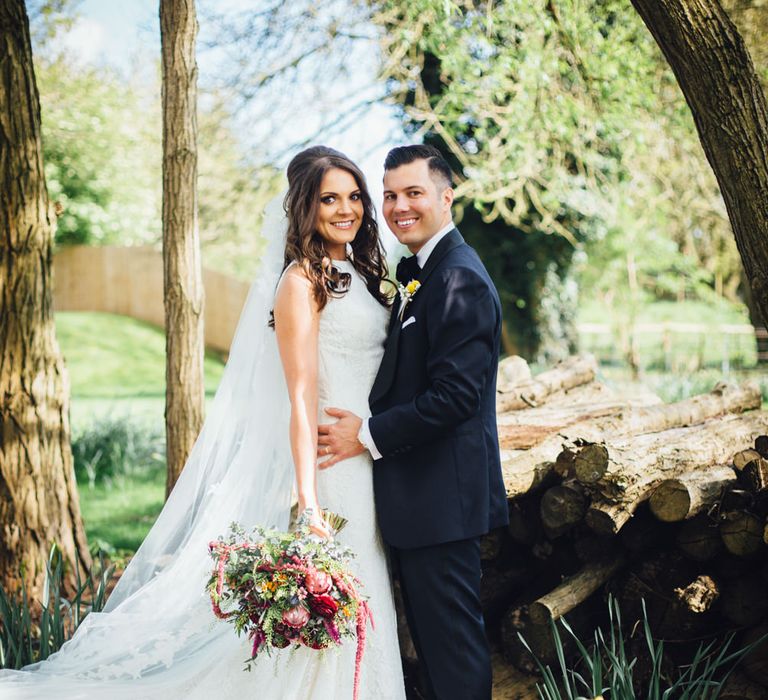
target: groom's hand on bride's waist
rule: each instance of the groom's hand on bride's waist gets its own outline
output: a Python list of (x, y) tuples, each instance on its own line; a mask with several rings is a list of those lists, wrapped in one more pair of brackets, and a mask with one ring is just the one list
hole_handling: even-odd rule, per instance
[(343, 460), (362, 454), (366, 449), (358, 438), (362, 422), (361, 418), (347, 410), (329, 407), (324, 410), (328, 415), (338, 419), (335, 423), (318, 425), (318, 468), (323, 469), (330, 467)]

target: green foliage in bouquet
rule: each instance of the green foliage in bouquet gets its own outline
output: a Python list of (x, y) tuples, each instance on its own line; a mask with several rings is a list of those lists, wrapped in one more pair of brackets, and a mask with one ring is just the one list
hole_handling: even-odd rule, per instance
[[(257, 528), (247, 534), (238, 524), (232, 524), (229, 536), (210, 543), (209, 548), (215, 566), (207, 586), (215, 616), (230, 622), (239, 635), (245, 633), (253, 642), (251, 658), (246, 661), (247, 669), (260, 651), (302, 645), (318, 650), (342, 643), (344, 638), (358, 638), (359, 649), (369, 614), (367, 603), (358, 592), (360, 583), (350, 571), (349, 564), (354, 554), (335, 540), (316, 537), (310, 532), (307, 514), (302, 514), (293, 533)], [(347, 522), (336, 514), (323, 513), (326, 521), (335, 533)]]
[(646, 692), (638, 694), (633, 673), (638, 659), (627, 654), (626, 641), (622, 627), (619, 604), (613, 597), (609, 597), (609, 627), (607, 635), (599, 628), (594, 631), (594, 644), (588, 647), (580, 641), (564, 618), (559, 623), (573, 639), (578, 650), (578, 659), (570, 669), (566, 659), (561, 634), (556, 623), (552, 622), (551, 627), (557, 654), (559, 674), (540, 662), (520, 634), (520, 639), (534, 658), (543, 677), (543, 683), (537, 686), (540, 700), (583, 700), (603, 697), (608, 700), (716, 700), (735, 664), (758, 645), (767, 640), (762, 638), (742, 649), (733, 651), (733, 634), (721, 643), (717, 641), (699, 645), (690, 664), (678, 667), (677, 678), (668, 678), (664, 671), (664, 640), (654, 640), (648, 621), (643, 601), (643, 631), (652, 666)]

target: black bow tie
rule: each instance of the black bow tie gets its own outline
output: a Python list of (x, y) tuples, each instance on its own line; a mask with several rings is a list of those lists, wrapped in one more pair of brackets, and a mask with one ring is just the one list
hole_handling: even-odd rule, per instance
[(402, 257), (399, 262), (396, 269), (396, 279), (402, 284), (406, 284), (412, 280), (417, 278), (421, 268), (418, 263), (416, 255), (406, 257)]

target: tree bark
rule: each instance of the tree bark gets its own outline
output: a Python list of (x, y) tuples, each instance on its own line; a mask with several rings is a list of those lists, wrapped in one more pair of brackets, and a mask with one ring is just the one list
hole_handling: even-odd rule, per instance
[(728, 466), (716, 466), (694, 471), (660, 483), (651, 496), (649, 504), (651, 510), (658, 519), (667, 522), (676, 522), (690, 518), (714, 504), (726, 488), (733, 485), (736, 481), (735, 472)]
[(590, 382), (594, 379), (596, 372), (596, 364), (594, 358), (574, 356), (557, 364), (554, 368), (541, 373), (532, 379), (521, 383), (502, 385), (497, 388), (497, 413), (538, 406), (549, 397), (558, 392), (570, 389)]
[(716, 582), (709, 575), (700, 575), (693, 581), (685, 587), (674, 588), (674, 592), (677, 597), (691, 612), (702, 613), (708, 611), (719, 597), (720, 592)]
[(754, 302), (765, 324), (768, 317), (768, 106), (751, 58), (738, 30), (717, 0), (632, 0), (633, 5), (653, 35), (673, 70), (691, 110), (703, 148), (720, 186)]
[(160, 0), (160, 11), (163, 79), (162, 84), (163, 131), (163, 243), (166, 338), (166, 382), (167, 496), (177, 480), (202, 426), (204, 410), (203, 360), (204, 354), (203, 315), (203, 290), (199, 240), (197, 194), (197, 122), (196, 118), (197, 72), (195, 49), (197, 26), (194, 0)]
[[(513, 456), (502, 456), (502, 472), (508, 498), (516, 497), (541, 486), (556, 467), (555, 462), (566, 456), (562, 454), (564, 444), (571, 445), (565, 449), (575, 452), (574, 445), (600, 442), (608, 436), (612, 438), (660, 431), (671, 428), (694, 424), (715, 416), (733, 412), (739, 412), (760, 406), (761, 396), (759, 387), (751, 381), (738, 386), (719, 383), (711, 392), (675, 403), (635, 407), (601, 418), (581, 420), (563, 428), (527, 451)], [(595, 468), (592, 480), (597, 480), (604, 474), (608, 464), (604, 463)], [(573, 469), (573, 459), (563, 461), (564, 476), (570, 476)], [(505, 422), (505, 417), (500, 417), (500, 423)]]
[(632, 515), (640, 503), (648, 499), (654, 489), (662, 480), (673, 478), (706, 465), (723, 463), (732, 455), (735, 447), (751, 441), (768, 426), (768, 412), (756, 412), (741, 417), (733, 416), (712, 420), (692, 428), (680, 428), (607, 444), (610, 467), (595, 487), (596, 493), (586, 517), (587, 524), (597, 532), (608, 534), (617, 532)]
[[(757, 408), (761, 406), (761, 394), (759, 386), (753, 382), (746, 382), (740, 386), (723, 383), (717, 385), (711, 392), (670, 404), (633, 409), (611, 420), (606, 420), (601, 426), (605, 435), (615, 436), (656, 433), (670, 429), (696, 425), (721, 415), (736, 413)], [(591, 444), (588, 435), (579, 436), (572, 427), (569, 432), (576, 438), (584, 438), (584, 444), (569, 449), (573, 452), (574, 462), (573, 466), (574, 476), (584, 483), (597, 483), (605, 474), (609, 467), (609, 455), (603, 446)]]
[(45, 574), (45, 565), (52, 542), (58, 544), (66, 564), (66, 585), (74, 586), (74, 565), (90, 569), (91, 563), (85, 533), (82, 525), (70, 444), (68, 377), (55, 336), (52, 288), (52, 249), (56, 219), (47, 193), (42, 158), (39, 99), (34, 73), (28, 21), (23, 0), (0, 0), (0, 199), (0, 403), (0, 581), (7, 591), (18, 591), (21, 584), (20, 569), (24, 571), (27, 593), (38, 599)]
[(538, 625), (548, 625), (549, 622), (558, 620), (586, 600), (612, 576), (624, 564), (622, 556), (615, 556), (599, 562), (594, 562), (587, 565), (579, 572), (567, 578), (554, 590), (539, 598), (528, 606), (528, 614), (532, 622)]

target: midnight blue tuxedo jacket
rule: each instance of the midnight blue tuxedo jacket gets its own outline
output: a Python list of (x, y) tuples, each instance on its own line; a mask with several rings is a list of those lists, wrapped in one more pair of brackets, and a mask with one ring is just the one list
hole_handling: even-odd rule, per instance
[(408, 549), (471, 538), (508, 523), (508, 512), (501, 472), (495, 408), (497, 371), (501, 331), (501, 309), (497, 291), (477, 254), (455, 229), (440, 240), (418, 276), (421, 286), (400, 315), (400, 299), (394, 302), (383, 359), (369, 397), (372, 416), (369, 421), (370, 434), (382, 456), (374, 462), (374, 482), (377, 513), (383, 538), (392, 546)]

